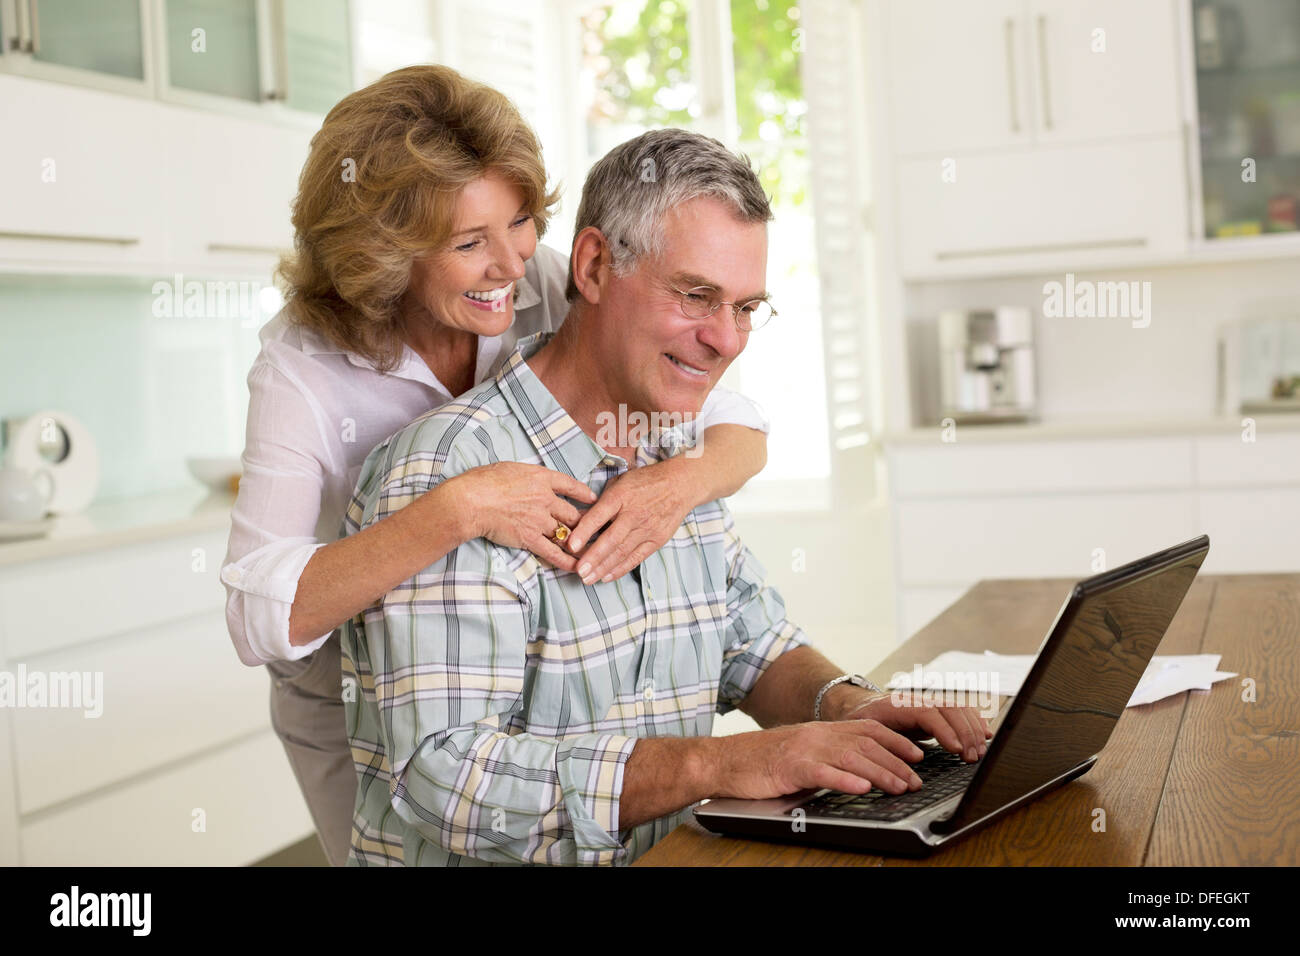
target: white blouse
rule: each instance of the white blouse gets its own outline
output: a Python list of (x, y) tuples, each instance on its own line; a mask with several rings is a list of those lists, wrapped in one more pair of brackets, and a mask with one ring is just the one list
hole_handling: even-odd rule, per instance
[[(306, 328), (289, 323), (283, 310), (259, 331), (262, 347), (246, 378), (250, 394), (242, 477), (232, 513), (232, 528), (220, 577), (227, 589), (226, 618), (231, 639), (242, 662), (250, 666), (308, 656), (329, 638), (333, 630), (300, 647), (289, 644), (289, 616), (301, 573), (316, 550), (337, 539), (342, 519), (363, 463), (371, 449), (423, 413), (454, 398), (408, 345), (398, 367), (389, 373), (379, 373), (369, 361), (338, 348)], [(498, 337), (479, 337), (475, 384), (494, 376), (520, 339), (538, 332), (558, 330), (569, 308), (564, 296), (568, 272), (568, 258), (540, 243), (520, 283), (514, 324)], [(725, 422), (741, 424), (767, 432), (770, 424), (756, 404), (735, 393), (715, 387), (697, 418), (698, 429)]]

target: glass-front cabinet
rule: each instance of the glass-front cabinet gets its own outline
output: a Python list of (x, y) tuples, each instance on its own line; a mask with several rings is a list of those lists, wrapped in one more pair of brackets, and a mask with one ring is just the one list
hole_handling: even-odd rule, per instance
[(1199, 139), (1202, 237), (1214, 241), (1297, 232), (1300, 221), (1300, 0), (1194, 0), (1191, 13), (1196, 104)]
[(301, 112), (322, 114), (353, 89), (350, 0), (165, 0), (163, 11), (166, 42), (166, 93), (182, 100), (195, 93), (232, 102), (276, 102)]
[(0, 0), (0, 25), (4, 49), (0, 62), (6, 70), (39, 78), (66, 81), (122, 92), (149, 93), (151, 81), (147, 0)]
[(188, 105), (261, 115), (323, 114), (354, 88), (353, 0), (0, 0), (0, 71), (147, 96), (156, 95)]
[(166, 0), (164, 8), (167, 82), (172, 89), (202, 93), (257, 103), (263, 100), (267, 91), (263, 89), (261, 61), (262, 57), (257, 0)]

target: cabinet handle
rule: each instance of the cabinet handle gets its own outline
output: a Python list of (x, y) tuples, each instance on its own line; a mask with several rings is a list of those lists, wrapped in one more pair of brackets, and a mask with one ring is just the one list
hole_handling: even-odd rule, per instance
[(1132, 237), (1086, 241), (1010, 247), (996, 247), (980, 249), (937, 251), (932, 255), (936, 261), (949, 261), (990, 257), (1031, 255), (1036, 253), (1139, 248), (1146, 246), (1147, 240), (1143, 237)]
[(1039, 15), (1037, 19), (1040, 67), (1040, 80), (1042, 96), (1044, 127), (1049, 130), (1053, 128), (1051, 112), (1051, 104), (1048, 73), (1046, 31), (1046, 19), (1044, 15)]
[(140, 239), (132, 237), (97, 236), (53, 233), (12, 231), (0, 230), (0, 239), (41, 240), (88, 243), (128, 246), (139, 244)]
[(207, 244), (207, 251), (218, 253), (267, 254), (282, 255), (285, 250), (270, 246), (211, 242)]
[(1018, 99), (1016, 93), (1016, 87), (1014, 51), (1014, 19), (1009, 17), (1005, 21), (1004, 37), (1011, 122), (1011, 132), (1020, 133), (1020, 124), (1018, 112)]

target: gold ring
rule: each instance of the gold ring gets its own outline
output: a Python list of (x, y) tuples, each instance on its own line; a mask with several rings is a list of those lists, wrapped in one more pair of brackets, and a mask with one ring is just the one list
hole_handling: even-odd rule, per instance
[(560, 523), (555, 529), (552, 536), (556, 542), (561, 543), (565, 541), (570, 533), (570, 529), (566, 526)]

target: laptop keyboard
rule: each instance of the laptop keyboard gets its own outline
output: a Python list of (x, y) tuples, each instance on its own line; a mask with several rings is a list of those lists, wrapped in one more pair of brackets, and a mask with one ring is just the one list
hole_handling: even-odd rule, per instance
[(926, 754), (919, 763), (910, 765), (924, 783), (921, 789), (896, 795), (874, 788), (866, 794), (849, 794), (837, 791), (830, 791), (803, 804), (801, 809), (809, 816), (894, 822), (908, 817), (964, 790), (981, 763), (967, 763), (960, 756), (935, 745), (921, 745)]

